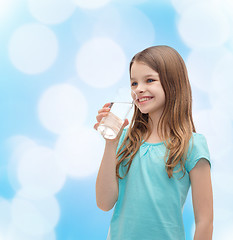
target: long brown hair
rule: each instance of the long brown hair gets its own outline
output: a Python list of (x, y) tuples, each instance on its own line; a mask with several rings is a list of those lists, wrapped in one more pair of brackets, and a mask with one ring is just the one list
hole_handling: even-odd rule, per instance
[[(136, 54), (131, 60), (129, 69), (130, 73), (132, 65), (135, 61), (144, 63), (159, 74), (160, 79), (165, 95), (165, 104), (164, 109), (158, 123), (157, 130), (159, 137), (164, 141), (166, 148), (166, 153), (164, 158), (166, 170), (169, 178), (173, 177), (173, 170), (180, 162), (180, 172), (182, 170), (185, 175), (185, 170), (184, 166), (187, 155), (189, 145), (189, 141), (192, 136), (192, 132), (196, 132), (192, 117), (192, 97), (191, 88), (185, 64), (179, 53), (174, 49), (168, 46), (152, 46)], [(128, 172), (132, 163), (133, 159), (143, 142), (143, 137), (147, 132), (147, 136), (150, 136), (152, 130), (149, 126), (149, 115), (141, 113), (135, 104), (134, 113), (128, 131), (117, 153), (117, 158), (121, 157), (116, 166), (116, 174), (118, 178), (123, 179)], [(127, 163), (123, 166), (128, 166), (126, 173), (122, 178), (119, 173), (120, 164), (127, 159)]]

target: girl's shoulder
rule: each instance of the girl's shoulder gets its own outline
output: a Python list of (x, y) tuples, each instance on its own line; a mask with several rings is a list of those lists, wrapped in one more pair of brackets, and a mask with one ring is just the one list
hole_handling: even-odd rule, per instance
[(203, 135), (205, 134), (193, 132), (192, 135), (192, 136), (189, 141), (189, 150), (192, 151), (190, 150), (195, 150), (208, 149), (207, 141), (205, 136)]
[(206, 142), (206, 136), (205, 138), (204, 134), (200, 133), (192, 132), (192, 136), (190, 140), (191, 141), (193, 141), (195, 145), (196, 144), (197, 144), (201, 142)]
[(193, 136), (204, 136), (202, 133), (192, 132)]
[(201, 158), (204, 158), (210, 162), (210, 156), (207, 141), (204, 135), (200, 133), (195, 133), (193, 132), (192, 136), (189, 142), (189, 146), (186, 164), (185, 163), (186, 169), (189, 172)]

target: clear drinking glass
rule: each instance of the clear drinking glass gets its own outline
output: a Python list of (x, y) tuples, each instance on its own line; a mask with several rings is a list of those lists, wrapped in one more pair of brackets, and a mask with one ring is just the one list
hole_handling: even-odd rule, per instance
[(105, 139), (115, 139), (118, 134), (124, 122), (133, 106), (133, 102), (112, 102), (110, 106), (109, 106), (111, 109), (106, 117), (103, 117), (97, 129)]

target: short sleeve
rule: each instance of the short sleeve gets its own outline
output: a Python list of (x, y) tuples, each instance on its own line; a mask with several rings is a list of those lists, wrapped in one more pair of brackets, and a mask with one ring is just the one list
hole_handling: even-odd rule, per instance
[(185, 168), (188, 173), (193, 169), (199, 160), (203, 158), (207, 160), (209, 163), (211, 168), (210, 156), (208, 147), (206, 139), (203, 134), (193, 133), (193, 137), (190, 139), (189, 144), (189, 148), (186, 162), (185, 163)]

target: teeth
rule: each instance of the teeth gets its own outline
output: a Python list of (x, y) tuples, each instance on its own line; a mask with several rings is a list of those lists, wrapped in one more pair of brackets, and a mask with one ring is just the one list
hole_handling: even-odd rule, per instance
[(140, 101), (138, 102), (141, 102), (146, 101), (152, 99), (150, 98), (142, 98), (138, 100)]

